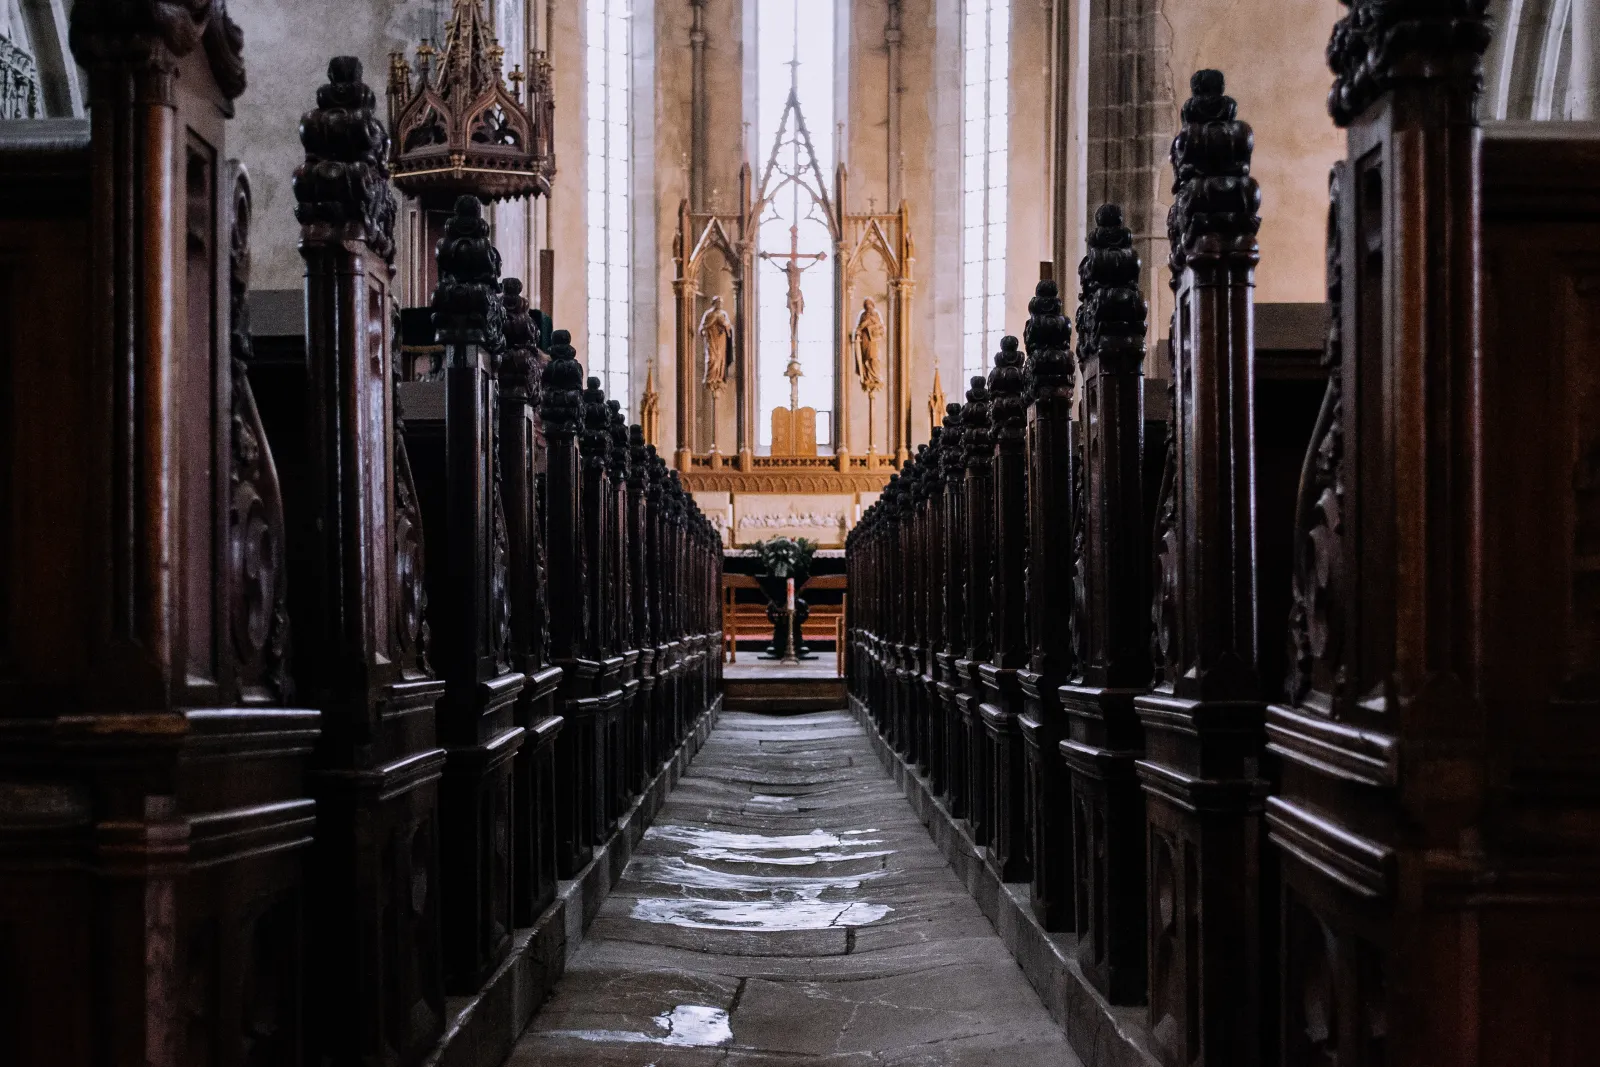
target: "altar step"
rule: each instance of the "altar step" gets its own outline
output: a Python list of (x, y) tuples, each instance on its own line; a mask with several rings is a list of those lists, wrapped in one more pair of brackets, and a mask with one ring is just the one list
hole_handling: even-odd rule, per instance
[(837, 675), (834, 656), (827, 653), (788, 667), (753, 655), (741, 656), (739, 663), (724, 666), (724, 708), (732, 710), (785, 714), (844, 709), (847, 705), (845, 680)]

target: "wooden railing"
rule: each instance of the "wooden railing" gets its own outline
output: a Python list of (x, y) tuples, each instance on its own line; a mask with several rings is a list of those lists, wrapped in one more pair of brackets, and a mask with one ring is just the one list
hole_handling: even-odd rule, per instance
[[(998, 880), (1027, 883), (1038, 926), (1068, 939), (1093, 998), (1068, 999), (1068, 1033), (1084, 1056), (1122, 1040), (1170, 1065), (1520, 1063), (1530, 1051), (1581, 1047), (1569, 1010), (1599, 949), (1600, 643), (1594, 640), (1597, 350), (1592, 246), (1600, 233), (1594, 132), (1581, 126), (1478, 128), (1474, 111), (1486, 34), (1482, 2), (1360, 2), (1333, 36), (1334, 118), (1349, 131), (1349, 156), (1331, 176), (1325, 395), (1316, 417), (1285, 427), (1283, 410), (1258, 410), (1253, 298), (1261, 192), (1250, 172), (1253, 138), (1215, 70), (1195, 74), (1173, 149), (1169, 276), (1175, 308), (1157, 392), (1146, 398), (1146, 309), (1132, 237), (1115, 205), (1095, 212), (1079, 276), (1076, 354), (1055, 282), (1039, 283), (1020, 347), (1012, 338), (848, 539), (850, 697), (976, 844)], [(1143, 1005), (1145, 1027), (1131, 1036), (1107, 1005)], [(1277, 471), (1300, 467), (1298, 499), (1285, 498)], [(1262, 602), (1289, 607), (1260, 631)]]

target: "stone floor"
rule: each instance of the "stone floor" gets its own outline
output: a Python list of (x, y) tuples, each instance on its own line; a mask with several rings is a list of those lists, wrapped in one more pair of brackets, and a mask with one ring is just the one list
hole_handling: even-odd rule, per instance
[(521, 1039), (509, 1062), (514, 1067), (678, 1067), (799, 1064), (1079, 1067), (1079, 1061), (1002, 944), (875, 757), (859, 725), (844, 712), (784, 716), (726, 713), (641, 844), (550, 1000)]

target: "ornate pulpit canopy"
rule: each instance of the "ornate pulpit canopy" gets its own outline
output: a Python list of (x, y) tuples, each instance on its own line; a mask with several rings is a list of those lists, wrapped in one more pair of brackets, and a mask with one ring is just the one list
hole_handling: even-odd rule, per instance
[(532, 54), (527, 75), (519, 63), (508, 77), (502, 75), (503, 51), (492, 32), (479, 0), (455, 0), (442, 49), (425, 39), (417, 48), (414, 68), (401, 52), (392, 55), (388, 90), (392, 144), (391, 168), (394, 182), (407, 195), (435, 203), (449, 203), (462, 194), (486, 201), (548, 195), (555, 168), (551, 127), (554, 113), (550, 65), (543, 51)]

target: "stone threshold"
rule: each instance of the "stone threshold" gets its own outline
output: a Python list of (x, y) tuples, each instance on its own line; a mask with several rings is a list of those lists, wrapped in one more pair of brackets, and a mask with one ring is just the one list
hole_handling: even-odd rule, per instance
[(1073, 933), (1046, 933), (1032, 910), (1029, 883), (1003, 883), (984, 849), (974, 844), (965, 819), (954, 819), (923, 776), (905, 762), (880, 733), (865, 705), (852, 695), (849, 708), (862, 725), (878, 757), (899, 786), (935, 842), (1025, 974), (1047, 1010), (1083, 1062), (1098, 1067), (1161, 1067), (1143, 1007), (1113, 1006), (1087, 979), (1075, 957), (1077, 938)]
[(621, 876), (644, 833), (716, 724), (722, 705), (721, 695), (699, 719), (671, 758), (618, 821), (612, 833), (576, 879), (558, 882), (556, 898), (532, 927), (516, 930), (510, 953), (481, 989), (472, 995), (446, 998), (446, 1030), (422, 1067), (498, 1067), (508, 1059), (515, 1044), (566, 969), (606, 897)]

